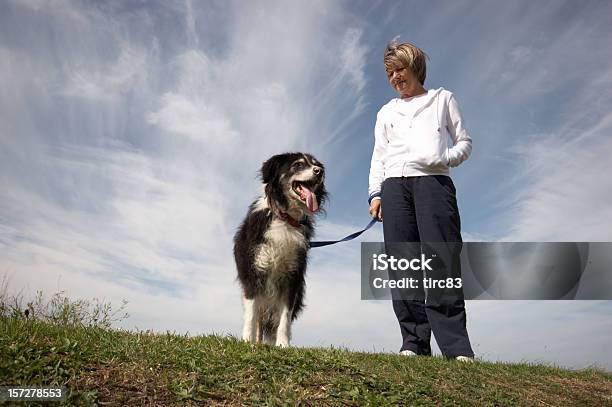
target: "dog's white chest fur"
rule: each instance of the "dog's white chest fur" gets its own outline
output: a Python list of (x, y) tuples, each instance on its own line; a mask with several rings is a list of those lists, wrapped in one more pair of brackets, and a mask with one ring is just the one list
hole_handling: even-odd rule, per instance
[(270, 277), (282, 278), (286, 274), (297, 268), (298, 252), (307, 248), (308, 242), (302, 233), (295, 227), (282, 220), (274, 219), (271, 223), (269, 228), (264, 235), (265, 241), (258, 247), (255, 257), (255, 264), (257, 268), (266, 273), (270, 273)]

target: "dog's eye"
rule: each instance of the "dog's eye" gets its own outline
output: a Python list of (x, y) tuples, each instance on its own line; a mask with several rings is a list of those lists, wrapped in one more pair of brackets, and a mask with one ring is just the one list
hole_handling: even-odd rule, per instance
[(297, 162), (293, 164), (294, 168), (299, 169), (303, 168), (304, 167), (304, 163), (302, 162)]

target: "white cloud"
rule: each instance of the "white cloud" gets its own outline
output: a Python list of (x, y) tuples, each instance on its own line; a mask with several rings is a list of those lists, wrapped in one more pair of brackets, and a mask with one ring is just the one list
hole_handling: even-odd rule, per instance
[(232, 128), (229, 120), (223, 113), (216, 110), (214, 106), (210, 105), (204, 100), (197, 98), (190, 100), (186, 96), (170, 92), (163, 95), (160, 101), (162, 106), (159, 110), (148, 115), (148, 121), (152, 124), (157, 125), (161, 128), (169, 133), (185, 136), (197, 141), (204, 142), (212, 146), (219, 144), (227, 143), (237, 136), (236, 132)]
[[(271, 154), (307, 146), (334, 130), (333, 111), (319, 110), (312, 116), (312, 87), (318, 80), (341, 81), (357, 96), (363, 79), (363, 51), (357, 31), (338, 29), (336, 23), (345, 18), (342, 10), (321, 3), (286, 6), (262, 5), (266, 13), (244, 11), (244, 5), (236, 6), (233, 25), (220, 26), (230, 40), (223, 52), (198, 48), (198, 20), (205, 11), (190, 3), (165, 11), (177, 14), (177, 21), (187, 21), (188, 42), (182, 37), (153, 30), (154, 10), (138, 9), (133, 16), (111, 9), (70, 8), (70, 17), (57, 12), (42, 30), (56, 30), (56, 40), (66, 44), (52, 56), (35, 49), (20, 49), (24, 58), (10, 60), (11, 89), (24, 98), (11, 104), (15, 114), (7, 115), (3, 126), (23, 128), (29, 155), (13, 156), (11, 170), (3, 173), (4, 187), (0, 207), (3, 217), (0, 239), (5, 254), (0, 267), (20, 275), (20, 283), (37, 281), (37, 276), (45, 272), (46, 287), (60, 275), (70, 275), (70, 288), (90, 295), (99, 281), (108, 293), (128, 287), (136, 298), (139, 320), (154, 321), (144, 305), (147, 293), (164, 297), (167, 305), (176, 297), (205, 292), (211, 303), (237, 294), (231, 250), (233, 231), (260, 186), (255, 173), (262, 161)], [(321, 54), (339, 55), (343, 43), (328, 44), (340, 31), (355, 54), (345, 56), (353, 63), (344, 78), (328, 77), (338, 58), (325, 59), (322, 66), (316, 59)], [(53, 125), (36, 125), (50, 119), (31, 105), (53, 99), (59, 93), (65, 97), (49, 113), (54, 116)], [(341, 88), (327, 95), (326, 104), (338, 100), (338, 107), (353, 110)], [(4, 152), (22, 150), (23, 139), (3, 137)], [(23, 75), (39, 78), (45, 86), (29, 88)], [(210, 283), (221, 269), (226, 287)], [(55, 57), (63, 61), (59, 69), (49, 69)], [(53, 12), (32, 4), (31, 10), (40, 13)], [(219, 320), (208, 316), (203, 321), (213, 327)], [(72, 26), (75, 15), (87, 25)], [(67, 40), (79, 32), (79, 43)], [(134, 20), (144, 23), (132, 32)], [(289, 27), (284, 17), (295, 19)], [(274, 47), (268, 47), (270, 38), (276, 40)]]
[(139, 47), (135, 47), (123, 42), (120, 47), (120, 54), (116, 61), (106, 66), (101, 66), (83, 61), (74, 66), (66, 65), (67, 82), (62, 92), (65, 96), (79, 97), (96, 101), (111, 101), (115, 98), (130, 91), (135, 87), (140, 85), (146, 80), (147, 64), (151, 62), (145, 49)]
[(41, 13), (53, 18), (64, 18), (70, 21), (71, 24), (76, 24), (87, 25), (89, 22), (86, 16), (72, 5), (70, 1), (64, 0), (9, 0), (8, 3), (10, 3), (14, 6), (28, 9), (37, 13)]
[[(46, 156), (46, 160), (64, 168), (67, 173), (86, 171), (99, 181), (113, 183), (113, 190), (106, 196), (102, 207), (91, 211), (64, 207), (12, 184), (3, 194), (3, 213), (14, 213), (20, 226), (13, 226), (7, 242), (7, 257), (26, 266), (31, 265), (31, 254), (36, 252), (38, 257), (73, 272), (80, 271), (106, 279), (130, 279), (129, 273), (136, 273), (138, 278), (151, 279), (187, 287), (195, 281), (202, 281), (202, 264), (230, 266), (228, 241), (220, 241), (216, 238), (225, 231), (222, 218), (211, 214), (219, 214), (214, 198), (218, 195), (213, 184), (199, 189), (189, 183), (190, 179), (176, 163), (150, 159), (137, 154), (90, 149), (72, 150), (77, 158), (59, 158)], [(22, 241), (13, 239), (17, 234), (29, 238)], [(87, 181), (81, 179), (76, 181), (76, 186)], [(20, 206), (20, 202), (29, 202), (27, 206)], [(86, 199), (85, 190), (81, 200)]]
[(341, 55), (342, 69), (349, 75), (350, 83), (354, 86), (357, 93), (361, 92), (366, 85), (366, 81), (364, 73), (365, 60), (367, 49), (361, 41), (362, 31), (354, 28), (347, 30), (342, 42), (341, 51)]
[(190, 45), (191, 45), (197, 48), (199, 44), (199, 38), (196, 31), (196, 20), (193, 11), (193, 4), (191, 0), (185, 0), (185, 5), (186, 11), (185, 13), (186, 31)]
[[(494, 12), (486, 6), (469, 18), (489, 17), (477, 28), (496, 34), (470, 44), (465, 71), (474, 73), (457, 82), (467, 83), (466, 90), (472, 94), (472, 125), (480, 131), (474, 135), (475, 154), (458, 174), (465, 175), (466, 185), (470, 190), (471, 211), (489, 213), (477, 221), (493, 239), (535, 241), (609, 240), (611, 235), (604, 225), (612, 221), (611, 192), (604, 174), (610, 169), (606, 159), (612, 147), (608, 138), (612, 125), (609, 113), (612, 102), (609, 92), (604, 92), (612, 83), (610, 71), (611, 51), (605, 44), (609, 33), (602, 29), (606, 24), (605, 15), (599, 7), (584, 8), (558, 2), (547, 7), (517, 3), (506, 3)], [(506, 22), (521, 20), (518, 26)]]
[(579, 134), (570, 129), (551, 135), (538, 135), (517, 149), (517, 172), (509, 183), (503, 186), (507, 189), (518, 187), (518, 192), (514, 197), (507, 213), (508, 232), (502, 239), (518, 241), (609, 241), (612, 237), (608, 228), (601, 227), (612, 223), (612, 191), (607, 175), (609, 168), (608, 158), (612, 153), (612, 141), (606, 136), (612, 132), (612, 114), (608, 114)]

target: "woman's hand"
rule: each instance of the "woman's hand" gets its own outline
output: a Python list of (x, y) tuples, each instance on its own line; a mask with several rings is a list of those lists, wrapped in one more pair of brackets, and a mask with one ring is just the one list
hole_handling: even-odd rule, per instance
[(382, 216), (381, 199), (376, 199), (371, 201), (370, 208), (369, 210), (371, 218), (377, 218), (379, 222), (382, 221)]

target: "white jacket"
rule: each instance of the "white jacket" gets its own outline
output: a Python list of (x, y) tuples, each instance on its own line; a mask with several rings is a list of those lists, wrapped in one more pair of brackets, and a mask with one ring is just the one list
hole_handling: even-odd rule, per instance
[[(472, 141), (464, 128), (462, 116), (457, 103), (450, 91), (440, 88), (436, 90), (429, 90), (426, 94), (417, 96), (406, 101), (398, 98), (393, 99), (381, 108), (377, 115), (375, 130), (375, 143), (371, 161), (369, 180), (369, 201), (380, 196), (381, 183), (389, 177), (402, 177), (436, 175), (449, 175), (449, 167), (457, 166), (468, 158), (472, 149)], [(449, 148), (449, 140), (453, 145)]]

